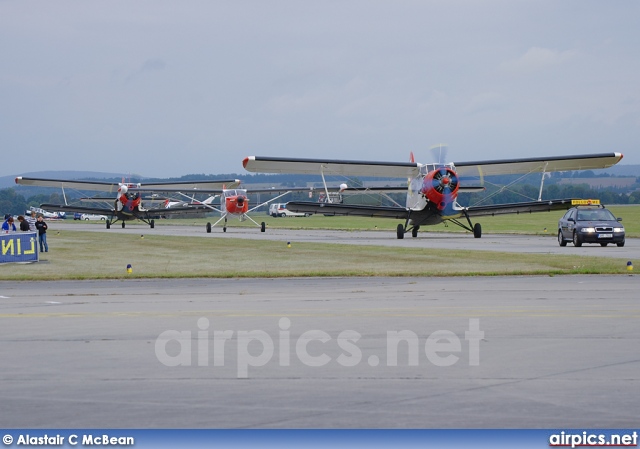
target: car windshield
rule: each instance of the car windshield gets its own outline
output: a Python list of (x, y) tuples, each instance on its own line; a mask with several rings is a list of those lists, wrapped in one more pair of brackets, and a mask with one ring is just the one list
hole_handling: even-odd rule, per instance
[(605, 209), (595, 209), (593, 210), (579, 210), (577, 214), (577, 221), (615, 221), (616, 219), (610, 211)]

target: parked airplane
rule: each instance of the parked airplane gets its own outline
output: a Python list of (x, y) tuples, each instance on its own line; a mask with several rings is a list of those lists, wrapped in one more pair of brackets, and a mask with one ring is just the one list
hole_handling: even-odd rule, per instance
[[(45, 209), (66, 212), (74, 212), (92, 214), (102, 214), (110, 217), (106, 222), (107, 229), (119, 220), (123, 229), (126, 221), (139, 219), (154, 229), (155, 222), (154, 217), (181, 214), (200, 213), (212, 208), (207, 204), (190, 204), (186, 206), (145, 208), (142, 203), (141, 193), (178, 193), (187, 192), (192, 195), (196, 193), (210, 194), (214, 192), (218, 194), (228, 186), (233, 187), (240, 185), (240, 180), (196, 181), (142, 184), (138, 183), (87, 181), (53, 179), (22, 177), (15, 178), (16, 184), (46, 187), (58, 187), (62, 188), (65, 205), (47, 204), (40, 205)], [(97, 191), (113, 193), (117, 196), (111, 199), (114, 205), (110, 208), (72, 205), (67, 203), (65, 188), (83, 191)], [(105, 200), (103, 197), (95, 201)]]
[[(543, 157), (466, 162), (421, 164), (413, 161), (409, 163), (343, 160), (313, 159), (249, 156), (243, 160), (243, 167), (250, 172), (320, 174), (324, 180), (325, 175), (356, 176), (365, 176), (408, 179), (408, 187), (405, 207), (395, 206), (369, 206), (295, 201), (287, 203), (287, 208), (293, 212), (321, 213), (325, 215), (349, 215), (392, 218), (405, 220), (404, 224), (397, 224), (397, 239), (403, 239), (405, 233), (410, 232), (416, 237), (420, 226), (451, 222), (473, 233), (475, 238), (480, 238), (482, 234), (481, 223), (472, 223), (471, 218), (476, 217), (515, 213), (526, 213), (568, 209), (573, 199), (541, 200), (542, 189), (546, 172), (607, 168), (619, 162), (623, 156), (620, 152), (599, 154)], [(462, 177), (510, 174), (524, 174), (543, 173), (538, 201), (479, 206), (463, 207), (457, 203), (457, 194), (463, 190)]]
[(62, 212), (50, 212), (45, 210), (41, 208), (37, 208), (32, 206), (26, 211), (26, 215), (30, 215), (32, 212), (36, 212), (35, 213), (43, 216), (43, 218), (56, 220), (57, 219), (65, 219), (66, 217), (66, 213)]
[[(207, 223), (205, 231), (209, 232), (219, 223), (224, 221), (223, 229), (226, 233), (228, 218), (236, 217), (241, 221), (250, 220), (265, 233), (266, 227), (265, 221), (259, 224), (250, 217), (248, 213), (262, 206), (278, 199), (294, 190), (310, 190), (305, 188), (283, 189), (265, 189), (252, 191), (252, 193), (283, 193), (249, 209), (248, 190), (238, 188), (240, 180), (199, 181), (143, 184), (67, 180), (19, 177), (14, 181), (18, 184), (46, 187), (62, 187), (65, 205), (43, 204), (41, 207), (53, 210), (91, 214), (102, 214), (110, 217), (106, 222), (107, 229), (119, 220), (123, 229), (127, 220), (139, 219), (154, 228), (155, 224), (154, 217), (171, 215), (200, 214), (211, 210), (221, 213), (221, 218), (213, 224)], [(117, 192), (117, 198), (81, 198), (81, 201), (104, 202), (112, 202), (114, 206), (108, 209), (104, 207), (90, 207), (67, 204), (65, 188), (83, 191)], [(177, 201), (166, 198), (162, 200), (162, 207), (143, 208), (141, 193), (156, 195), (160, 193), (170, 193), (184, 197), (186, 201)], [(200, 202), (195, 199), (195, 194), (215, 194)], [(220, 208), (213, 207), (212, 202), (218, 195), (220, 199)], [(157, 198), (152, 198), (148, 203), (158, 203)]]

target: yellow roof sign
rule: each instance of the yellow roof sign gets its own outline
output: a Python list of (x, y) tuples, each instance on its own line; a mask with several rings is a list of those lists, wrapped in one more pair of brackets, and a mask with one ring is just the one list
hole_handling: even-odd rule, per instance
[(600, 201), (599, 199), (595, 199), (581, 200), (576, 199), (572, 200), (572, 205), (600, 205)]

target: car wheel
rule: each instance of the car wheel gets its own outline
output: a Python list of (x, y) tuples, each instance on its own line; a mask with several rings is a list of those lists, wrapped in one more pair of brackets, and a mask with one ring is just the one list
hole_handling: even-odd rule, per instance
[(609, 243), (603, 242), (599, 244), (603, 247), (606, 247), (608, 244)]
[(567, 243), (562, 234), (561, 230), (559, 230), (558, 233), (558, 240), (559, 246), (564, 247), (566, 247)]
[(582, 241), (577, 231), (574, 231), (573, 236), (573, 243), (575, 247), (581, 247), (582, 245)]
[(618, 247), (624, 247), (625, 243), (624, 239), (623, 241), (622, 241), (618, 243), (617, 244)]
[(89, 221), (89, 218), (85, 218), (85, 221)]

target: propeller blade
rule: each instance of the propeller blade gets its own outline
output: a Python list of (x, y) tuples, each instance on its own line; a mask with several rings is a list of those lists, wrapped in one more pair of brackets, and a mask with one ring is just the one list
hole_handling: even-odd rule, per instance
[(447, 162), (448, 147), (444, 144), (438, 144), (430, 148), (435, 162), (439, 166), (444, 166)]

